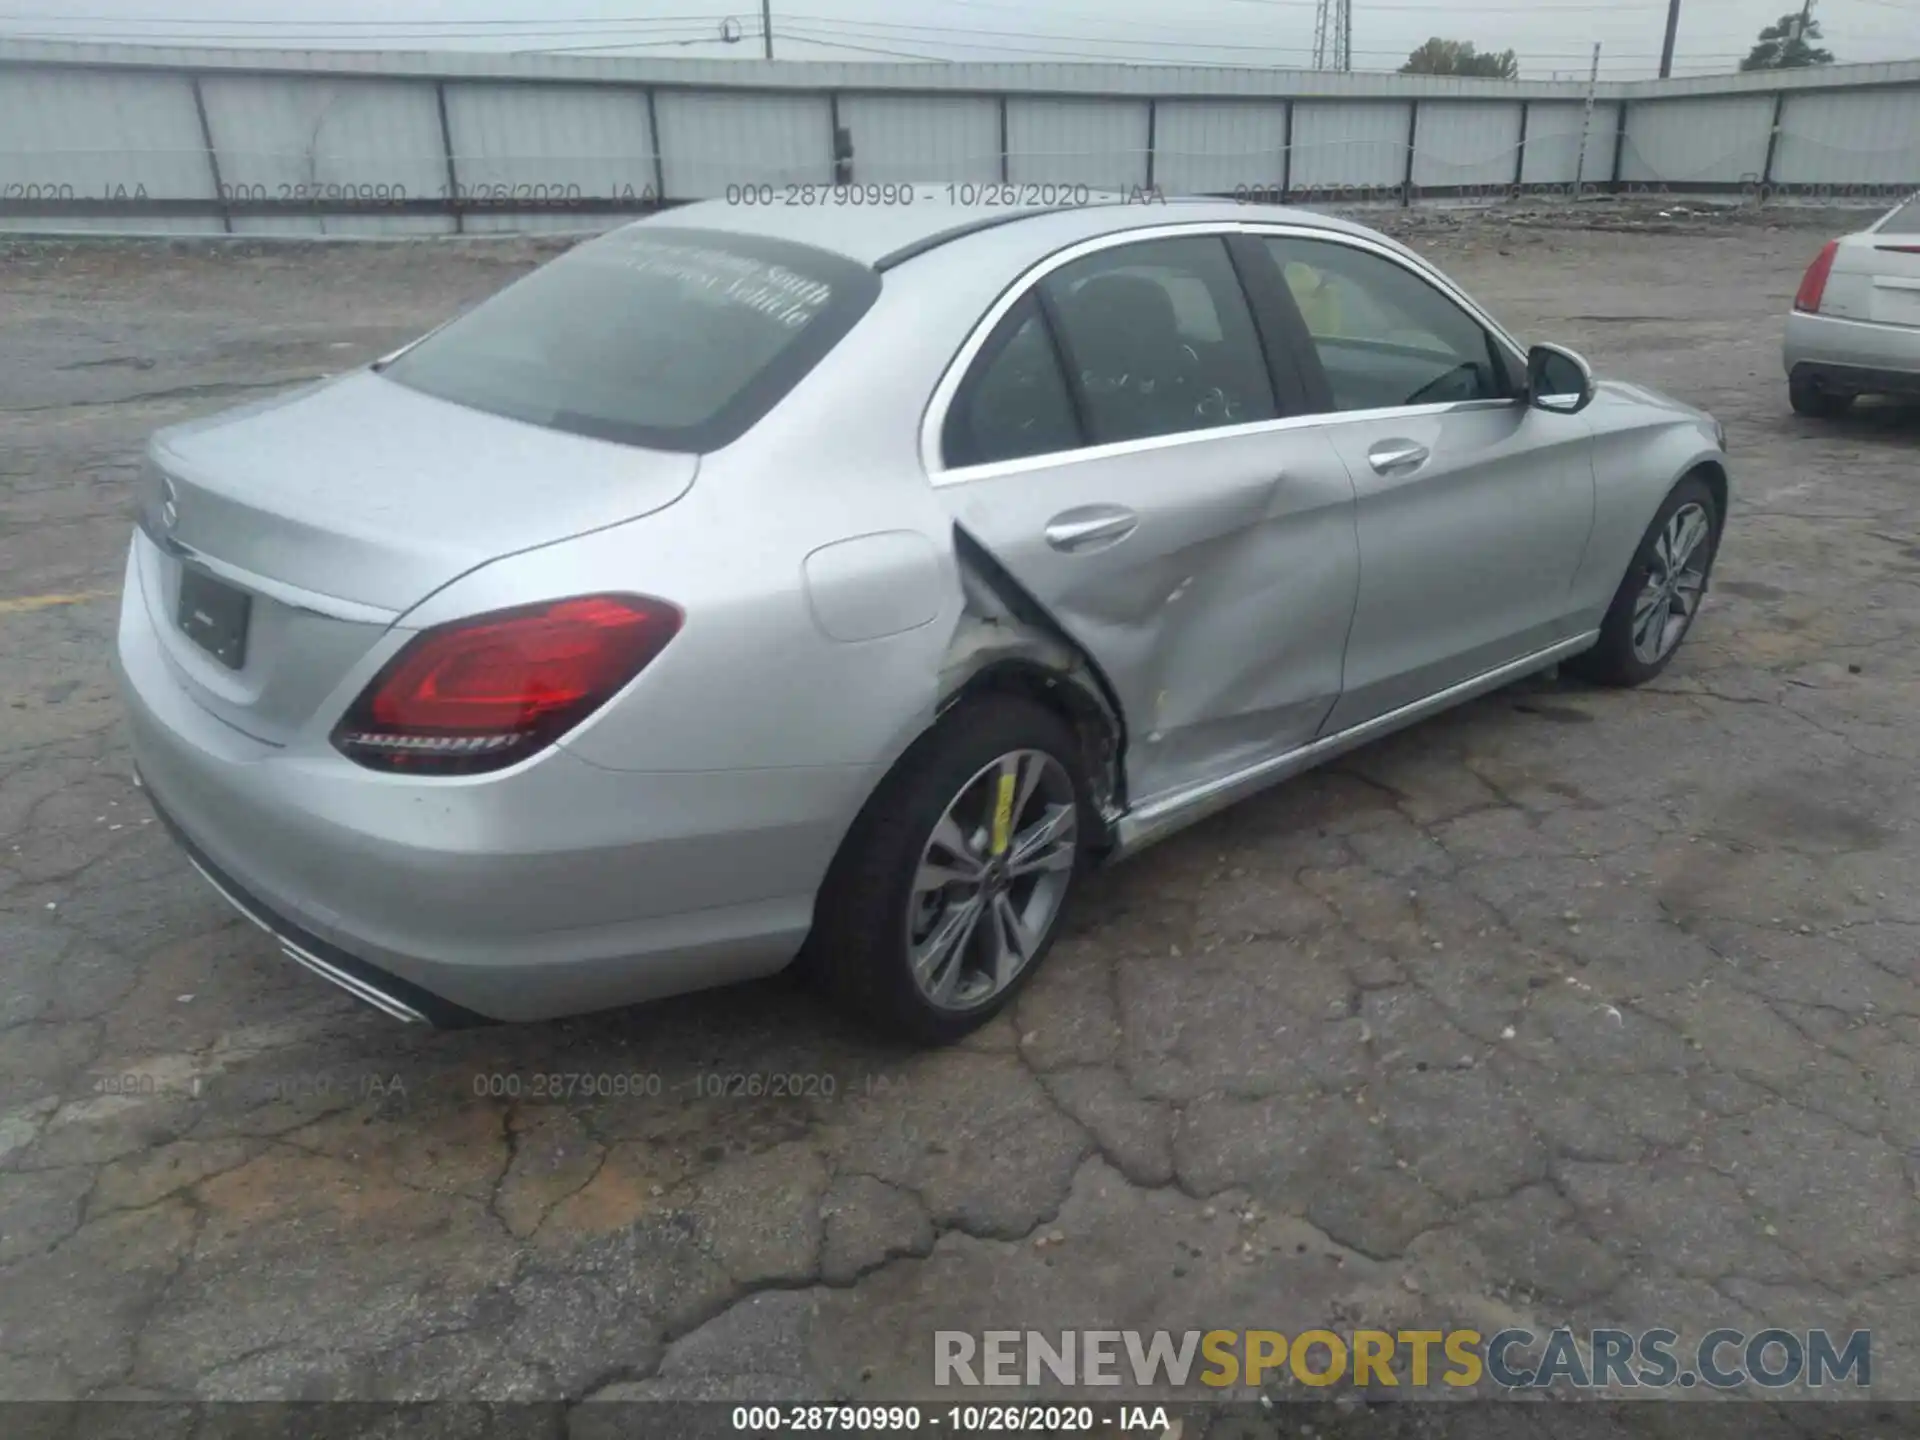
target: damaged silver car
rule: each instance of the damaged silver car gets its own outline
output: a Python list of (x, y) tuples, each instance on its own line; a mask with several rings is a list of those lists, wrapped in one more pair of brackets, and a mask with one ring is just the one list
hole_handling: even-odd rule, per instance
[(1632, 686), (1663, 670), (1701, 608), (1728, 503), (1724, 434), (1708, 416), (1644, 389), (1596, 379), (1571, 351), (1522, 344), (1412, 251), (1363, 227), (1304, 212), (1211, 202), (978, 210), (938, 204), (930, 191), (911, 205), (770, 210), (702, 203), (588, 241), (382, 363), (154, 438), (117, 642), (140, 779), (198, 868), (293, 959), (398, 1018), (448, 1024), (555, 1017), (771, 973), (798, 959), (834, 994), (891, 1033), (937, 1044), (983, 1023), (1036, 971), (1085, 872), (1357, 744), (1558, 662), (1597, 682)]

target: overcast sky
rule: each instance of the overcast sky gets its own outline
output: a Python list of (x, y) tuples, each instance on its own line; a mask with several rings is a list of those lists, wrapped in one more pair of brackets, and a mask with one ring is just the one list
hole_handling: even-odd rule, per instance
[[(0, 0), (0, 33), (41, 37), (386, 49), (483, 48), (661, 56), (759, 56), (760, 0), (359, 0)], [(890, 0), (771, 0), (776, 57), (798, 59), (1111, 60), (1306, 67), (1311, 61), (1317, 0)], [(1430, 35), (1469, 41), (1482, 49), (1515, 49), (1526, 78), (1585, 76), (1594, 42), (1602, 43), (1601, 76), (1620, 80), (1657, 73), (1667, 0), (1352, 0), (1354, 69), (1394, 69)], [(1814, 13), (1838, 61), (1920, 58), (1920, 0), (1814, 0)], [(1683, 0), (1675, 71), (1693, 73), (1733, 70), (1761, 27), (1778, 18), (1791, 0)]]

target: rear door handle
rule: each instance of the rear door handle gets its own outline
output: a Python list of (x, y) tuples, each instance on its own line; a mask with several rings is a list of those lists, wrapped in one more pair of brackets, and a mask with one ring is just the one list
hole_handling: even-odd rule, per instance
[(1368, 460), (1374, 470), (1382, 475), (1408, 472), (1417, 468), (1429, 458), (1429, 448), (1414, 442), (1405, 440), (1385, 440), (1377, 443), (1368, 450)]
[(1045, 540), (1055, 550), (1072, 553), (1116, 543), (1132, 533), (1138, 524), (1138, 517), (1133, 511), (1117, 505), (1096, 505), (1072, 509), (1055, 516), (1045, 527)]

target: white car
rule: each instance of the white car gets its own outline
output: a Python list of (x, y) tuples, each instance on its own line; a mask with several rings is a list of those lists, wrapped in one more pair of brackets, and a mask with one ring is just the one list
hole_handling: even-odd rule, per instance
[(1799, 414), (1831, 418), (1844, 414), (1860, 394), (1920, 396), (1920, 198), (1917, 194), (1901, 204), (1868, 229), (1827, 243), (1805, 272), (1787, 322), (1783, 352), (1792, 407)]

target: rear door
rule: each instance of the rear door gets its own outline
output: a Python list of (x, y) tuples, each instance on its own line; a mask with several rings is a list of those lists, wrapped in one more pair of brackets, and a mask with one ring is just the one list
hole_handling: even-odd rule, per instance
[(993, 318), (942, 414), (936, 489), (951, 513), (1095, 659), (1116, 692), (1129, 729), (1129, 798), (1142, 803), (1228, 774), (1312, 739), (1339, 695), (1341, 655), (1359, 581), (1351, 485), (1322, 432), (1288, 422), (1288, 386), (1273, 383), (1268, 352), (1221, 234), (1188, 232), (1157, 238), (1113, 237), (1068, 251)]
[(1347, 729), (1545, 648), (1570, 634), (1570, 588), (1593, 525), (1594, 491), (1589, 424), (1581, 417), (1535, 410), (1518, 399), (1522, 362), (1460, 301), (1384, 247), (1319, 234), (1276, 232), (1249, 236), (1279, 270), (1307, 389), (1355, 487), (1361, 578), (1339, 703), (1327, 719), (1328, 733)]

